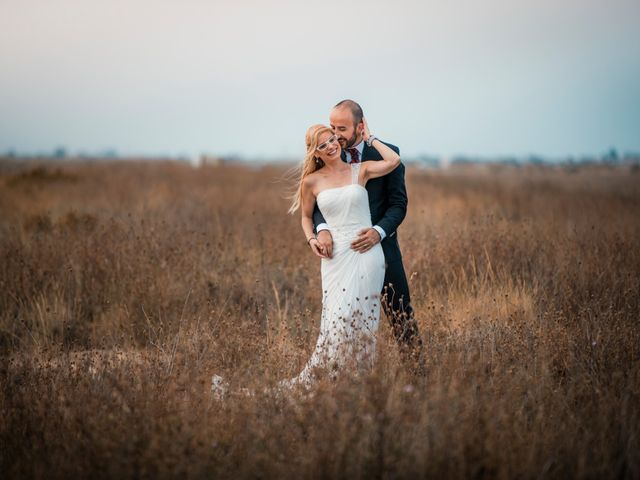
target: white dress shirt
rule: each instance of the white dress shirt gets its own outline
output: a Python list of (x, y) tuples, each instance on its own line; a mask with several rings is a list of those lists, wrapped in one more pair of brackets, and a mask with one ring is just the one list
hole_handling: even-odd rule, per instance
[[(379, 233), (381, 242), (386, 236), (386, 233), (383, 228), (375, 224), (372, 228), (373, 228)], [(364, 147), (364, 141), (362, 141), (354, 147), (349, 147), (358, 149), (360, 161), (362, 161), (362, 154)], [(325, 223), (322, 223), (317, 226), (316, 231), (319, 232), (323, 230), (330, 230), (329, 225)], [(345, 148), (346, 160), (347, 158), (347, 163), (351, 163), (351, 155)]]

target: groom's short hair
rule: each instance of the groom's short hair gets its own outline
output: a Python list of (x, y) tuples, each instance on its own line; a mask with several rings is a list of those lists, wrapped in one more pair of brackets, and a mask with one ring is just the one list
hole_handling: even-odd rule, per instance
[(349, 99), (345, 99), (336, 104), (333, 108), (346, 108), (350, 110), (352, 114), (354, 121), (356, 125), (363, 121), (363, 111), (361, 107), (358, 103), (354, 101)]

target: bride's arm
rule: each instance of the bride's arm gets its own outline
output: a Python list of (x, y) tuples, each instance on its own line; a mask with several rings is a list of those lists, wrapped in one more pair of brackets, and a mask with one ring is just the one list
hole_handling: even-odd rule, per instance
[[(376, 161), (363, 162), (361, 167), (364, 184), (368, 180), (386, 175), (394, 170), (400, 163), (400, 156), (393, 150), (375, 137), (371, 144), (382, 156), (382, 160)], [(366, 141), (371, 137), (366, 119), (363, 119), (364, 123), (364, 132), (363, 139)]]
[(391, 172), (400, 165), (400, 156), (389, 147), (376, 138), (373, 141), (371, 145), (381, 154), (383, 160), (375, 161), (363, 162), (360, 168), (364, 170), (363, 175), (363, 179), (365, 183), (368, 180), (386, 175)]
[(302, 182), (301, 189), (301, 211), (302, 213), (301, 224), (308, 244), (316, 255), (322, 258), (327, 256), (317, 239), (314, 233), (313, 216), (314, 208), (316, 203), (316, 199), (312, 191), (311, 179), (309, 177), (305, 177)]

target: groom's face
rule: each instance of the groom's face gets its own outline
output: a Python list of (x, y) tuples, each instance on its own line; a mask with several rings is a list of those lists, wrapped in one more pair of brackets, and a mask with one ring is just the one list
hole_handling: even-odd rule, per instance
[(360, 125), (355, 124), (353, 116), (350, 110), (346, 108), (334, 108), (330, 114), (330, 125), (335, 134), (337, 135), (340, 145), (343, 149), (358, 144), (362, 137), (361, 123)]

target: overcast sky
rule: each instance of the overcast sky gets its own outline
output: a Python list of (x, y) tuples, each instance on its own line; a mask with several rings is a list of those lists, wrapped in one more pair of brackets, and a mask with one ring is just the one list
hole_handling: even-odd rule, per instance
[(238, 154), (249, 157), (302, 156), (306, 128), (313, 123), (327, 122), (331, 106), (345, 97), (360, 101), (374, 134), (399, 146), (405, 155), (526, 155), (534, 153), (549, 156), (597, 154), (615, 146), (620, 152), (640, 150), (640, 0), (535, 0), (439, 1), (423, 0), (366, 1), (190, 0), (0, 0), (0, 149), (34, 153), (65, 145), (70, 151), (116, 148), (122, 154)]

